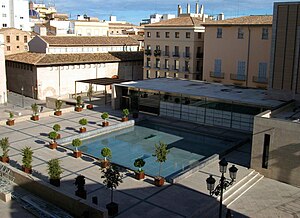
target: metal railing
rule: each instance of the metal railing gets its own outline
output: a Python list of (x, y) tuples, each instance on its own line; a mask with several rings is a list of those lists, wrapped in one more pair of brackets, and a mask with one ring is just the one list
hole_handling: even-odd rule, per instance
[(269, 83), (268, 82), (268, 78), (265, 77), (253, 76), (253, 82), (265, 84)]
[(154, 56), (160, 56), (161, 54), (161, 50), (154, 50)]
[(246, 75), (236, 74), (230, 74), (230, 79), (233, 80), (242, 81), (246, 81)]
[(144, 53), (146, 54), (144, 55), (150, 56), (151, 54), (151, 50), (149, 49), (145, 49)]
[(173, 52), (173, 57), (180, 57), (180, 56), (179, 52)]
[(225, 79), (224, 78), (224, 73), (222, 72), (218, 72), (210, 71), (210, 77), (217, 78)]

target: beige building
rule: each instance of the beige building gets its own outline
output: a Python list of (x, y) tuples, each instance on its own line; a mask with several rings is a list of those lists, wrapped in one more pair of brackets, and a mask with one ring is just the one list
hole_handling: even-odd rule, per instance
[(31, 34), (28, 32), (20, 30), (13, 28), (2, 28), (4, 29), (0, 29), (0, 33), (3, 34), (4, 38), (5, 48), (5, 55), (13, 54), (23, 52), (28, 51), (28, 43), (31, 39)]
[(224, 84), (266, 89), (268, 85), (268, 77), (270, 58), (272, 20), (272, 16), (246, 16), (230, 19), (204, 22), (205, 29), (204, 48), (203, 79), (206, 81), (216, 82)]
[(202, 25), (202, 20), (197, 17), (192, 17), (187, 14), (186, 16), (181, 16), (177, 18), (167, 20), (151, 24), (145, 26), (145, 40), (144, 44), (145, 48), (144, 63), (144, 79), (163, 77), (168, 77), (192, 79), (202, 79), (203, 48), (204, 40), (204, 28)]
[(7, 94), (6, 81), (5, 64), (5, 56), (4, 51), (5, 53), (5, 47), (4, 38), (3, 34), (0, 34), (0, 79), (0, 104), (6, 103), (7, 101)]

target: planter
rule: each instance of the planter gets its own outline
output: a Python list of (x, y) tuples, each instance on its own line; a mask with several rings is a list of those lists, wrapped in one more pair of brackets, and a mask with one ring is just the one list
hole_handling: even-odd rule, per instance
[(104, 127), (109, 126), (109, 122), (105, 121), (107, 122), (102, 122), (102, 127)]
[(92, 110), (93, 110), (93, 106), (94, 105), (90, 104), (88, 106), (87, 104), (87, 109)]
[(75, 107), (75, 111), (80, 112), (84, 109), (81, 107)]
[(63, 115), (62, 114), (62, 111), (56, 111), (55, 110), (54, 115), (59, 116)]
[(128, 121), (128, 117), (122, 117), (122, 122), (124, 122)]
[(75, 195), (81, 198), (86, 199), (86, 195), (87, 196), (86, 190), (77, 190), (76, 192), (75, 190)]
[(50, 179), (50, 184), (57, 187), (60, 187), (60, 179)]
[(112, 202), (108, 204), (107, 203), (106, 207), (108, 211), (108, 215), (110, 216), (114, 216), (118, 214), (118, 204), (113, 202)]
[(29, 168), (22, 166), (22, 171), (23, 171), (28, 174), (31, 174), (32, 172), (32, 168)]
[(158, 186), (159, 187), (164, 185), (164, 181), (165, 181), (163, 177), (159, 176), (158, 176), (154, 178), (154, 182), (155, 186)]
[(57, 133), (57, 138), (55, 139), (61, 139), (61, 134)]
[(31, 120), (36, 121), (40, 120), (39, 119), (39, 115), (33, 115), (31, 118)]
[(136, 112), (133, 113), (133, 118), (138, 118), (138, 113)]
[(145, 176), (144, 171), (135, 171), (135, 177), (137, 180), (141, 180), (145, 178)]
[(13, 126), (14, 124), (14, 120), (7, 120), (6, 124), (9, 126)]
[(4, 163), (9, 163), (9, 157), (0, 157), (0, 161)]
[(75, 158), (78, 158), (82, 156), (82, 152), (80, 151), (74, 151), (73, 153)]
[(101, 168), (107, 168), (109, 165), (109, 161), (103, 161), (105, 160), (101, 161)]
[(80, 133), (85, 133), (86, 132), (86, 128), (84, 127), (82, 127), (79, 129)]
[(57, 143), (55, 142), (51, 143), (51, 141), (49, 144), (49, 148), (52, 149), (56, 149), (57, 147)]

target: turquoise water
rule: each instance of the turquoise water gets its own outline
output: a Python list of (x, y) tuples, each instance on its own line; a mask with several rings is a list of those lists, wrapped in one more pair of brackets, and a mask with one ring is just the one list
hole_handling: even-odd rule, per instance
[(167, 161), (162, 166), (161, 176), (168, 178), (178, 173), (188, 167), (188, 166), (213, 154), (221, 152), (227, 149), (233, 142), (223, 140), (216, 138), (182, 130), (177, 130), (168, 126), (164, 126), (144, 121), (135, 126), (108, 134), (94, 137), (83, 141), (83, 145), (78, 149), (83, 152), (92, 156), (103, 159), (100, 152), (103, 147), (109, 147), (112, 152), (112, 156), (111, 161), (117, 164), (133, 170), (137, 169), (133, 165), (135, 159), (141, 157), (145, 160), (146, 164), (143, 168), (146, 174), (153, 176), (158, 175), (159, 164), (153, 156), (155, 144), (161, 142), (167, 143), (170, 150), (170, 152), (167, 157)]

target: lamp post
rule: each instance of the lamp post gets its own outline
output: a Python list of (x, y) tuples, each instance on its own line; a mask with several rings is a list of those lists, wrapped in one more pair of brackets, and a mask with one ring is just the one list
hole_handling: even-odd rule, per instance
[(22, 99), (22, 106), (24, 109), (24, 97), (23, 90), (24, 92), (24, 87), (22, 85), (21, 89)]
[(231, 181), (230, 181), (223, 175), (225, 174), (227, 169), (228, 163), (225, 159), (226, 158), (222, 158), (222, 159), (219, 163), (219, 170), (221, 173), (221, 178), (218, 185), (214, 188), (216, 180), (215, 180), (211, 174), (206, 180), (207, 185), (207, 189), (209, 190), (211, 196), (213, 195), (217, 196), (221, 196), (220, 197), (219, 218), (222, 218), (222, 208), (223, 194), (223, 190), (233, 184), (236, 178), (237, 173), (238, 169), (233, 165), (229, 168), (229, 172)]

